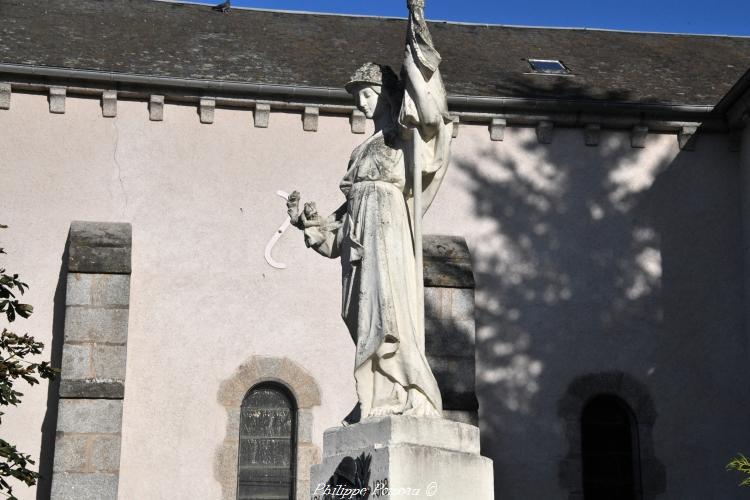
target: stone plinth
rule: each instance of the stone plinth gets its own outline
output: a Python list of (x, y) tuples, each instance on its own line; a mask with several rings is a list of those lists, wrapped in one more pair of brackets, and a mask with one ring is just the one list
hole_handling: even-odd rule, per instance
[(475, 426), (446, 419), (420, 418), (400, 416), (369, 419), (346, 427), (338, 427), (327, 430), (324, 435), (323, 463), (312, 467), (310, 492), (312, 500), (327, 500), (325, 488), (328, 482), (329, 492), (339, 484), (339, 498), (361, 498), (355, 494), (343, 492), (343, 488), (355, 489), (365, 485), (371, 489), (370, 498), (386, 499), (407, 498), (429, 498), (439, 500), (456, 500), (461, 499), (490, 500), (494, 498), (492, 460), (480, 455), (479, 429)]

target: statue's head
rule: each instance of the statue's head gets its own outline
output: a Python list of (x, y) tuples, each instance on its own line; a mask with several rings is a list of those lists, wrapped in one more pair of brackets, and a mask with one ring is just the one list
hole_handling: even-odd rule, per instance
[(402, 92), (401, 85), (395, 72), (388, 66), (368, 62), (355, 71), (350, 80), (345, 86), (346, 90), (352, 94), (358, 107), (369, 119), (381, 113), (386, 112), (392, 115), (396, 112), (395, 104), (400, 102), (400, 96)]

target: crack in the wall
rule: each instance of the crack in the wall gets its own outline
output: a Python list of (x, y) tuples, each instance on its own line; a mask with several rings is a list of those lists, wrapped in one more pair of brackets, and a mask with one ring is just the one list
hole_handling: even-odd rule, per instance
[(115, 132), (115, 141), (113, 153), (113, 160), (117, 168), (118, 179), (123, 195), (124, 201), (124, 205), (121, 212), (123, 216), (128, 206), (128, 198), (127, 193), (125, 189), (124, 184), (122, 177), (122, 167), (119, 162), (117, 158), (117, 154), (119, 145), (119, 129), (117, 125), (117, 119), (115, 116), (113, 119), (113, 125)]

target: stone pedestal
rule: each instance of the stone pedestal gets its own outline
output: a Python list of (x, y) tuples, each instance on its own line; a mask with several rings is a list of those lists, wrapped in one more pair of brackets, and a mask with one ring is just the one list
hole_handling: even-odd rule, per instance
[[(312, 467), (310, 492), (312, 500), (326, 500), (330, 498), (365, 498), (346, 492), (345, 488), (354, 489), (368, 486), (371, 490), (369, 499), (426, 498), (441, 500), (490, 500), (494, 498), (492, 460), (480, 455), (479, 429), (471, 425), (444, 419), (418, 418), (403, 416), (391, 416), (371, 419), (346, 427), (338, 427), (327, 430), (324, 435), (323, 463)], [(326, 496), (326, 484), (329, 492), (335, 492), (335, 484), (340, 484), (339, 496)]]

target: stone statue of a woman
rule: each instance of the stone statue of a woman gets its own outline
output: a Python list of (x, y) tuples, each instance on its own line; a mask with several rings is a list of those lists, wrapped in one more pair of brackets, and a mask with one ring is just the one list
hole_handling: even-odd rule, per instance
[(423, 213), (432, 202), (446, 171), (453, 126), (439, 69), (440, 57), (433, 45), (424, 16), (424, 0), (410, 0), (406, 46), (401, 80), (389, 66), (368, 63), (359, 68), (346, 85), (360, 110), (375, 123), (375, 133), (353, 151), (341, 187), (347, 201), (327, 218), (320, 217), (314, 204), (308, 202), (299, 214), (299, 193), (293, 192), (288, 203), (290, 217), (295, 226), (303, 230), (306, 245), (329, 258), (340, 257), (342, 266), (342, 316), (356, 345), (355, 378), (362, 418), (395, 414), (419, 416), (441, 416), (442, 404), (440, 392), (425, 355), (423, 318), (419, 310), (422, 285), (415, 280), (414, 227), (414, 205), (413, 179), (415, 171), (421, 173)]

